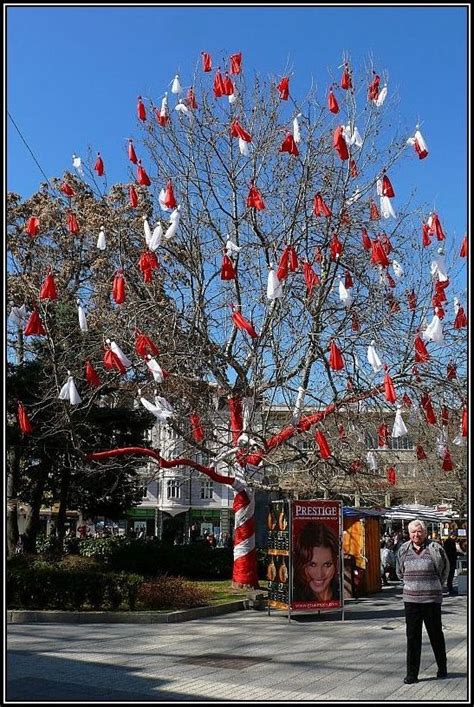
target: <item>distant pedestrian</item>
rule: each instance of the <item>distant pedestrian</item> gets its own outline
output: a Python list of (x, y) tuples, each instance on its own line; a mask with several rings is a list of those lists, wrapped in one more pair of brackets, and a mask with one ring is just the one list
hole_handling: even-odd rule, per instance
[(422, 639), (422, 628), (424, 622), (438, 667), (437, 678), (447, 678), (447, 664), (445, 642), (441, 619), (442, 588), (447, 578), (449, 570), (449, 562), (443, 547), (438, 543), (427, 539), (426, 525), (420, 520), (412, 520), (408, 526), (410, 539), (401, 546), (397, 555), (397, 575), (403, 582), (403, 596), (405, 611), (407, 646), (406, 664), (407, 670), (404, 682), (409, 684), (418, 682), (418, 675), (420, 666)]
[(447, 579), (447, 586), (449, 595), (454, 596), (453, 581), (454, 575), (456, 567), (458, 552), (457, 553), (456, 540), (457, 536), (455, 532), (452, 531), (449, 536), (444, 543), (444, 549), (450, 565), (449, 572)]

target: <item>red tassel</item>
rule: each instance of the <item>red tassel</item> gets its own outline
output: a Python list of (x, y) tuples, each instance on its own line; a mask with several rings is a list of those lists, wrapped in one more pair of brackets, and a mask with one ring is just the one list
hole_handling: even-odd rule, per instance
[(75, 213), (69, 212), (68, 215), (67, 220), (67, 224), (69, 232), (74, 235), (78, 233), (79, 231), (79, 226), (76, 218), (74, 214)]
[(235, 279), (236, 275), (235, 269), (232, 261), (230, 257), (224, 254), (221, 267), (221, 272), (220, 274), (221, 280), (227, 281)]
[(459, 308), (454, 321), (454, 327), (455, 329), (459, 329), (465, 327), (467, 327), (467, 317), (464, 311), (463, 307), (459, 307)]
[(372, 247), (371, 262), (376, 265), (380, 265), (384, 268), (387, 268), (389, 265), (389, 261), (387, 256), (381, 244), (377, 239), (372, 242)]
[(374, 72), (373, 73), (374, 75), (372, 81), (369, 86), (368, 95), (368, 100), (375, 101), (379, 94), (380, 76)]
[(228, 404), (230, 416), (230, 427), (232, 435), (232, 441), (234, 446), (235, 446), (242, 432), (243, 426), (243, 422), (242, 401), (240, 397), (235, 396), (228, 399)]
[(430, 234), (429, 228), (428, 224), (423, 223), (422, 226), (422, 245), (426, 247), (427, 246), (431, 245)]
[(331, 256), (333, 260), (335, 260), (342, 255), (343, 251), (343, 244), (339, 241), (337, 232), (333, 234), (330, 244)]
[(323, 259), (323, 255), (319, 246), (316, 246), (315, 249), (315, 262), (320, 263), (321, 263)]
[(372, 243), (365, 228), (362, 231), (362, 243), (364, 250), (369, 251), (372, 249)]
[(283, 100), (288, 100), (289, 96), (289, 77), (283, 77), (277, 86), (277, 89), (280, 93), (280, 99)]
[[(461, 256), (459, 257), (467, 257), (468, 253), (468, 245), (467, 234), (465, 234), (462, 243), (459, 255)], [(32, 234), (35, 235), (37, 234)]]
[(360, 330), (360, 324), (359, 319), (355, 311), (353, 313), (352, 311), (351, 326), (351, 330), (354, 332), (359, 332)]
[(455, 363), (451, 362), (450, 361), (447, 365), (447, 379), (450, 380), (455, 380), (457, 376), (457, 367)]
[(378, 448), (387, 448), (388, 444), (387, 440), (390, 435), (390, 429), (386, 423), (382, 423), (378, 429)]
[(421, 396), (421, 404), (423, 408), (427, 422), (430, 424), (435, 425), (437, 420), (435, 415), (430, 396), (426, 393)]
[(403, 405), (408, 408), (411, 408), (412, 406), (412, 402), (410, 398), (407, 393), (404, 393), (403, 397), (402, 398)]
[(290, 154), (295, 156), (299, 156), (299, 151), (295, 142), (293, 135), (290, 133), (288, 133), (281, 146), (279, 152), (286, 152)]
[(213, 88), (215, 97), (218, 98), (224, 95), (225, 88), (224, 85), (222, 76), (219, 68), (218, 68), (215, 75), (214, 80)]
[(186, 101), (187, 106), (191, 109), (197, 109), (198, 105), (196, 100), (194, 90), (191, 86), (188, 90)]
[(289, 268), (290, 272), (295, 272), (298, 268), (298, 259), (296, 251), (294, 247), (290, 245), (290, 246), (287, 247), (288, 253), (288, 260)]
[(191, 433), (195, 441), (199, 443), (203, 441), (205, 437), (200, 417), (197, 413), (192, 413), (190, 416)]
[(345, 273), (344, 281), (344, 285), (346, 289), (352, 288), (354, 283), (351, 275), (350, 272), (346, 270)]
[(150, 186), (151, 182), (145, 170), (141, 165), (141, 160), (138, 160), (137, 175), (137, 183), (143, 186)]
[(100, 154), (99, 152), (97, 155), (96, 163), (95, 161), (94, 169), (99, 177), (104, 175), (104, 164)]
[(38, 218), (34, 216), (33, 216), (28, 219), (25, 230), (28, 235), (32, 237), (38, 235), (39, 231), (39, 227), (40, 223)]
[(340, 440), (344, 440), (346, 437), (344, 426), (343, 426), (342, 423), (338, 424), (338, 436)]
[(125, 281), (122, 270), (118, 270), (115, 275), (113, 283), (112, 294), (114, 301), (118, 304), (124, 303), (125, 299)]
[(318, 216), (330, 217), (332, 214), (331, 210), (328, 208), (321, 195), (319, 191), (315, 196), (313, 202), (313, 212), (315, 216), (320, 217)]
[(230, 133), (232, 137), (240, 138), (246, 142), (251, 142), (252, 138), (250, 134), (242, 127), (237, 119), (236, 119), (231, 122), (230, 129)]
[(390, 467), (387, 471), (387, 481), (390, 485), (395, 486), (397, 482), (397, 476), (396, 471), (394, 467)]
[(340, 85), (343, 89), (347, 90), (352, 88), (352, 82), (350, 73), (349, 64), (345, 63)]
[(397, 398), (395, 389), (391, 378), (388, 372), (387, 367), (384, 367), (386, 371), (384, 377), (384, 388), (385, 398), (388, 402), (393, 403), (395, 402)]
[(212, 59), (210, 54), (206, 52), (202, 51), (201, 53), (202, 61), (202, 67), (204, 72), (210, 72), (212, 69)]
[(55, 282), (52, 273), (48, 274), (41, 287), (39, 295), (39, 299), (42, 300), (48, 299), (53, 300), (57, 299), (57, 292)]
[(165, 194), (163, 200), (164, 205), (169, 209), (173, 209), (177, 207), (177, 203), (175, 199), (173, 188), (171, 180), (169, 180), (167, 184)]
[(441, 223), (437, 214), (433, 213), (431, 217), (431, 226), (429, 231), (431, 235), (436, 235), (438, 241), (441, 241), (445, 239), (445, 234), (442, 227)]
[(412, 290), (411, 292), (407, 292), (407, 296), (408, 306), (409, 310), (414, 311), (416, 310), (417, 302), (416, 293)]
[(315, 439), (319, 447), (320, 455), (322, 459), (327, 459), (331, 457), (331, 451), (327, 439), (324, 434), (321, 430), (316, 430), (315, 435)]
[(382, 180), (382, 195), (387, 197), (392, 198), (395, 196), (395, 191), (394, 193), (393, 187), (388, 177), (384, 174)]
[(442, 470), (445, 471), (452, 471), (454, 469), (451, 457), (449, 450), (446, 449), (444, 454), (442, 466)]
[(156, 108), (155, 111), (155, 117), (157, 122), (160, 126), (161, 127), (165, 127), (169, 121), (169, 115), (167, 114), (162, 115), (161, 113), (161, 109)]
[(416, 448), (416, 455), (418, 460), (423, 460), (427, 458), (427, 456), (424, 449), (421, 445), (417, 445)]
[(386, 281), (390, 288), (395, 288), (396, 286), (396, 284), (393, 278), (389, 272), (387, 272), (386, 275)]
[(73, 190), (67, 183), (63, 183), (60, 188), (60, 189), (66, 196), (70, 198), (74, 196), (75, 192)]
[(370, 219), (373, 220), (379, 220), (380, 218), (380, 214), (378, 210), (377, 206), (373, 200), (371, 200), (370, 203)]
[(378, 234), (378, 239), (384, 250), (388, 256), (393, 249), (391, 242), (387, 234), (383, 233)]
[(239, 53), (233, 54), (230, 57), (230, 73), (234, 75), (240, 74), (241, 70), (242, 53), (240, 51)]
[(256, 332), (251, 323), (247, 321), (239, 311), (234, 310), (231, 316), (234, 323), (240, 330), (245, 331), (253, 338), (257, 338), (258, 336)]
[(142, 121), (146, 121), (146, 112), (145, 107), (142, 101), (141, 96), (138, 97), (137, 110), (137, 115), (138, 119)]
[(349, 474), (352, 475), (358, 474), (362, 467), (362, 463), (360, 459), (355, 459), (351, 464), (348, 471)]
[(339, 111), (339, 106), (336, 98), (331, 87), (329, 90), (328, 99), (328, 107), (330, 112), (336, 115)]
[(355, 160), (351, 158), (349, 164), (349, 168), (351, 177), (356, 178), (358, 175), (358, 171), (357, 166)]
[(284, 250), (280, 259), (278, 268), (277, 273), (277, 277), (280, 281), (284, 280), (288, 276), (289, 268), (289, 245)]
[(333, 140), (333, 146), (336, 150), (341, 160), (345, 160), (349, 159), (349, 154), (346, 142), (343, 136), (342, 127), (338, 126), (334, 131)]
[(85, 363), (86, 380), (87, 384), (93, 387), (100, 387), (101, 383), (100, 379), (91, 362), (87, 360)]
[(329, 365), (331, 369), (336, 371), (344, 369), (344, 360), (342, 356), (341, 352), (334, 341), (331, 341), (330, 346)]
[(18, 402), (17, 415), (20, 431), (24, 434), (31, 434), (33, 431), (33, 427), (29, 418), (27, 414), (26, 410), (21, 402)]
[(133, 185), (130, 185), (129, 190), (129, 201), (131, 208), (136, 208), (138, 204), (138, 195)]
[(262, 196), (259, 190), (252, 184), (250, 188), (249, 193), (247, 199), (247, 207), (252, 208), (259, 210), (265, 210), (265, 205)]
[(392, 294), (388, 294), (387, 297), (387, 301), (389, 302), (390, 306), (390, 314), (394, 314), (400, 311), (398, 300), (394, 298)]
[(34, 335), (45, 335), (46, 333), (42, 323), (38, 312), (35, 309), (31, 314), (25, 326), (24, 333), (25, 336)]
[(417, 335), (414, 340), (415, 356), (415, 363), (422, 363), (430, 361), (430, 356), (423, 341), (419, 335)]
[(126, 369), (117, 355), (110, 349), (106, 349), (103, 359), (103, 361), (105, 368), (112, 370), (115, 368), (117, 370), (122, 374), (126, 373)]
[(468, 435), (468, 411), (467, 407), (464, 407), (463, 410), (462, 414), (461, 429), (461, 433), (462, 437), (467, 437)]
[(153, 270), (158, 269), (159, 265), (157, 258), (155, 253), (149, 251), (145, 251), (140, 257), (138, 262), (139, 268), (143, 275), (143, 279), (145, 283), (150, 283), (153, 279)]
[(134, 149), (133, 142), (130, 138), (129, 140), (128, 147), (128, 158), (132, 163), (137, 164), (137, 157)]
[(155, 343), (146, 335), (139, 330), (135, 330), (135, 350), (138, 355), (144, 358), (148, 355), (154, 356), (159, 355), (159, 350)]
[(235, 90), (234, 86), (232, 81), (226, 71), (223, 81), (223, 95), (230, 96), (234, 94)]
[(313, 288), (319, 284), (319, 279), (317, 274), (312, 268), (309, 262), (305, 261), (303, 264), (303, 274), (307, 289), (307, 294), (310, 298)]

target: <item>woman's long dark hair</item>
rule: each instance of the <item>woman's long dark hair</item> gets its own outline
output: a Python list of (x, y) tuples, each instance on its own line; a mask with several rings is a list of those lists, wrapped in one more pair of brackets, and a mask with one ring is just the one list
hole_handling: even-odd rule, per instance
[(294, 575), (294, 599), (298, 601), (310, 601), (315, 599), (314, 594), (310, 587), (305, 571), (305, 567), (312, 559), (314, 547), (321, 547), (330, 549), (331, 553), (336, 569), (331, 585), (333, 598), (335, 599), (339, 598), (339, 569), (338, 565), (339, 557), (339, 541), (332, 529), (322, 522), (313, 521), (305, 524), (296, 537), (293, 559)]

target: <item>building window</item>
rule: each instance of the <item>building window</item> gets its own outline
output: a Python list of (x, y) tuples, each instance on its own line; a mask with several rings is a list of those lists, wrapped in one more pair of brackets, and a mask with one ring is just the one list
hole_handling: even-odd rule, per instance
[(200, 498), (203, 499), (212, 499), (213, 497), (213, 481), (202, 481), (201, 483), (201, 487)]
[(148, 494), (148, 486), (146, 485), (141, 486), (142, 498), (146, 498)]
[(167, 480), (167, 499), (180, 499), (180, 482), (176, 480)]
[(367, 450), (382, 450), (386, 449), (395, 450), (414, 450), (414, 445), (413, 440), (407, 435), (397, 438), (391, 437), (387, 437), (387, 447), (385, 448), (378, 447), (378, 432), (372, 433), (366, 432), (365, 436), (366, 446)]

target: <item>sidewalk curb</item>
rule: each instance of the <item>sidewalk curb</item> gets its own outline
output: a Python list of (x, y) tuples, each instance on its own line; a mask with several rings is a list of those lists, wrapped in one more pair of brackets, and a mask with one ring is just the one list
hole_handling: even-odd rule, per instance
[(248, 598), (222, 604), (191, 609), (159, 613), (155, 611), (131, 611), (127, 612), (105, 611), (92, 611), (88, 612), (44, 610), (7, 610), (7, 624), (58, 623), (64, 624), (107, 623), (135, 623), (139, 624), (162, 623), (177, 623), (205, 617), (225, 614), (250, 608)]

